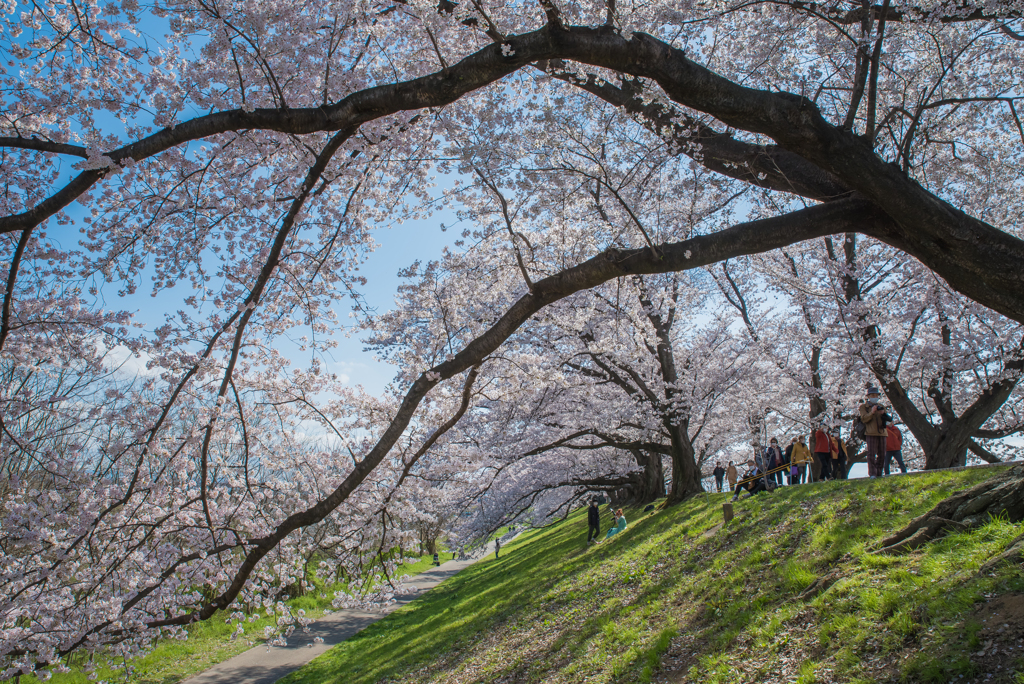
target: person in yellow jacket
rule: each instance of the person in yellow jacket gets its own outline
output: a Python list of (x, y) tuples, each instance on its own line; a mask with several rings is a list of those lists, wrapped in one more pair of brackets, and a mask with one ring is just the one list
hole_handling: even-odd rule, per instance
[(807, 468), (812, 462), (812, 455), (802, 435), (794, 439), (791, 462), (797, 469), (797, 475), (793, 484), (801, 484), (807, 482)]

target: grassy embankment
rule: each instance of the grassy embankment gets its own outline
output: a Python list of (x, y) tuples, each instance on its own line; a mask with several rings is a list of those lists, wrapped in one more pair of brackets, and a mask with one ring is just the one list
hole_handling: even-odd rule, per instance
[[(503, 549), (502, 559), (479, 562), (411, 604), (383, 619), (284, 680), (288, 684), (406, 682), (788, 682), (982, 681), (1024, 683), (1024, 649), (1024, 580), (1019, 562), (982, 577), (977, 568), (1023, 530), (1022, 526), (996, 520), (973, 532), (954, 534), (904, 556), (876, 556), (867, 547), (951, 493), (994, 475), (993, 468), (787, 488), (737, 503), (737, 519), (722, 528), (721, 495), (695, 498), (685, 504), (649, 514), (627, 511), (627, 532), (599, 545), (587, 548), (585, 512), (579, 511), (562, 524), (524, 534)], [(805, 592), (818, 578), (829, 578), (820, 592)]]
[[(225, 623), (226, 612), (220, 611), (210, 619), (189, 627), (187, 640), (164, 639), (146, 656), (132, 663), (133, 673), (129, 681), (140, 684), (174, 684), (266, 641), (264, 627), (276, 625), (277, 614), (268, 617), (264, 612), (257, 621), (245, 623), (245, 635), (237, 640), (230, 639), (235, 626)], [(330, 610), (334, 592), (344, 590), (344, 585), (325, 585), (314, 578), (315, 589), (303, 596), (290, 599), (285, 602), (293, 611), (304, 610), (306, 617), (317, 618)], [(79, 666), (65, 674), (54, 674), (50, 681), (54, 684), (91, 684)], [(424, 555), (418, 561), (401, 566), (397, 571), (397, 576), (418, 574), (433, 566), (432, 556)], [(100, 680), (113, 681), (124, 681), (124, 672), (101, 667), (96, 670)], [(35, 684), (37, 678), (25, 676), (21, 680), (22, 684)], [(442, 558), (449, 553), (441, 543)]]

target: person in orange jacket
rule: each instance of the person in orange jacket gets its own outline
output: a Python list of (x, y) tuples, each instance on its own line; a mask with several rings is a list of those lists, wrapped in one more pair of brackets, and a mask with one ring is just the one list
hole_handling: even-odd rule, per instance
[(838, 428), (831, 437), (832, 479), (846, 479), (846, 472), (848, 459), (847, 455), (846, 444), (839, 435)]
[(902, 458), (902, 433), (895, 424), (891, 423), (886, 426), (886, 450), (884, 464), (884, 476), (890, 475), (890, 462), (895, 459), (904, 475), (908, 471)]

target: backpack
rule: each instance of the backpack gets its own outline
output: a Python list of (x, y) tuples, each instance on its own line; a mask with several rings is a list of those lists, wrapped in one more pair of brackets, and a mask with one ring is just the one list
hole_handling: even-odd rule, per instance
[(858, 439), (863, 440), (866, 438), (866, 425), (859, 417), (855, 417), (853, 424), (853, 433)]

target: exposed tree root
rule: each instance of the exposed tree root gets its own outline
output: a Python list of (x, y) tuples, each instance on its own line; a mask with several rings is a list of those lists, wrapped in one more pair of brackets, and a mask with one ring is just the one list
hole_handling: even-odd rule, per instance
[(818, 578), (799, 595), (799, 599), (806, 600), (812, 598), (817, 595), (826, 591), (844, 576), (837, 571), (833, 571), (823, 576)]
[(1021, 534), (1010, 544), (1006, 550), (990, 559), (979, 568), (979, 574), (987, 574), (993, 571), (1003, 564), (1010, 563), (1024, 563), (1024, 534)]
[[(1005, 516), (1011, 522), (1024, 521), (1024, 466), (1017, 466), (995, 476), (988, 480), (945, 499), (928, 512), (910, 522), (905, 528), (878, 543), (875, 553), (901, 553), (915, 549), (950, 532), (970, 529), (980, 526), (993, 517)], [(1015, 544), (1020, 547), (1024, 545), (1019, 537)]]

